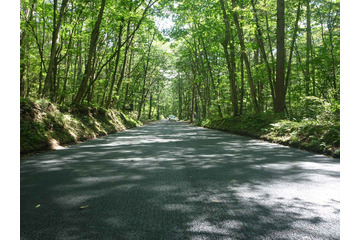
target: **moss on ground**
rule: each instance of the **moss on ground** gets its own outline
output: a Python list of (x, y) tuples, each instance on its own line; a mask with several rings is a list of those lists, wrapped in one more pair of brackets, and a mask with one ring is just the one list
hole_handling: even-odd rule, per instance
[(196, 123), (198, 125), (208, 128), (220, 130), (233, 133), (260, 139), (314, 152), (336, 157), (340, 157), (340, 123), (322, 122), (305, 119), (298, 122), (294, 121), (278, 119), (268, 114), (254, 114), (241, 117), (232, 117), (221, 119), (206, 119)]
[(52, 149), (59, 145), (66, 145), (94, 138), (141, 125), (142, 123), (129, 116), (126, 115), (120, 111), (111, 109), (109, 110), (102, 108), (91, 106), (58, 106), (46, 100), (41, 100), (33, 101), (25, 98), (21, 98), (20, 103), (20, 151), (21, 155)]

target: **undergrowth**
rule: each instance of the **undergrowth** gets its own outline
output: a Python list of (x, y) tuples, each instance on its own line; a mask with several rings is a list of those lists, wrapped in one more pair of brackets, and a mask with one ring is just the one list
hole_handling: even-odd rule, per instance
[(58, 146), (65, 145), (94, 138), (141, 125), (140, 122), (120, 111), (111, 109), (109, 110), (103, 108), (92, 106), (58, 106), (46, 100), (32, 100), (21, 97), (20, 104), (20, 150), (21, 154), (25, 154), (55, 148)]
[(284, 119), (277, 118), (272, 114), (254, 114), (244, 115), (240, 117), (231, 117), (220, 119), (206, 119), (196, 122), (197, 125), (205, 127), (234, 133), (264, 140), (302, 149), (335, 157), (340, 157), (340, 129), (339, 106), (335, 106), (315, 97), (305, 97), (303, 103), (302, 107), (298, 106), (297, 111), (290, 114)]

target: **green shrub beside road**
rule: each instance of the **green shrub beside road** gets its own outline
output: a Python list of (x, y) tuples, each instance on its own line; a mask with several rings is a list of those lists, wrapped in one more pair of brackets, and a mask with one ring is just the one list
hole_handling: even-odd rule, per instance
[(340, 124), (338, 123), (334, 124), (327, 121), (319, 121), (304, 119), (300, 121), (280, 120), (271, 115), (263, 114), (254, 114), (241, 117), (232, 117), (221, 119), (207, 119), (197, 122), (197, 125), (205, 127), (238, 134), (290, 146), (314, 152), (333, 156), (334, 157), (340, 157)]

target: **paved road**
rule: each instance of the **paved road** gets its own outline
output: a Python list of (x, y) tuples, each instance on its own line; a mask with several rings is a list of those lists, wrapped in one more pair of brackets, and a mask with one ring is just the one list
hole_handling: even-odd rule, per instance
[[(34, 155), (22, 160), (21, 165), (21, 239), (187, 239), (339, 239), (339, 161), (334, 159), (278, 145), (217, 131), (190, 126), (185, 123), (171, 123), (166, 120), (71, 146), (65, 149)], [(81, 206), (88, 206), (81, 211)]]

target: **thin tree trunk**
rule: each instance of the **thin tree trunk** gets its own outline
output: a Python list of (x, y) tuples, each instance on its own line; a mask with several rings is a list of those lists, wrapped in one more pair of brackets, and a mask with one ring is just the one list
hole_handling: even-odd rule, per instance
[(151, 49), (155, 36), (155, 31), (154, 33), (151, 41), (149, 44), (148, 50), (146, 63), (144, 71), (143, 79), (143, 83), (142, 96), (141, 100), (139, 104), (138, 117), (137, 119), (140, 120), (141, 116), (142, 109), (142, 105), (144, 104), (147, 93), (149, 90), (150, 89), (146, 89), (146, 81), (149, 65), (150, 59), (150, 55)]
[(86, 64), (84, 76), (81, 83), (80, 87), (74, 100), (72, 103), (76, 105), (80, 103), (86, 91), (88, 81), (89, 81), (91, 73), (93, 72), (92, 69), (92, 65), (93, 55), (95, 54), (97, 42), (99, 35), (100, 31), (100, 27), (102, 19), (105, 6), (106, 0), (102, 0), (100, 9), (97, 20), (93, 29), (91, 36), (91, 40), (89, 49), (87, 62)]
[(183, 102), (182, 95), (183, 91), (182, 90), (182, 78), (183, 77), (179, 76), (179, 81), (178, 79), (179, 85), (178, 95), (179, 101), (179, 112), (178, 116), (179, 120), (182, 119), (182, 106)]
[(240, 115), (244, 114), (243, 113), (244, 103), (243, 105), (244, 101), (243, 102), (244, 98), (244, 92), (245, 94), (244, 85), (244, 57), (245, 56), (241, 55), (241, 61), (240, 59), (241, 63), (240, 65), (241, 71), (241, 80), (240, 97)]
[[(126, 63), (127, 65), (128, 51), (129, 50), (131, 43), (132, 45), (133, 38), (131, 38), (127, 44), (125, 48), (124, 55), (123, 63), (122, 66), (120, 74), (120, 77), (117, 85), (116, 92), (117, 95), (120, 96), (121, 85), (123, 81), (125, 75)], [(127, 35), (129, 35), (130, 29), (130, 20), (127, 27)], [(114, 98), (113, 103), (114, 105), (115, 100)]]
[(126, 89), (123, 103), (123, 107), (121, 108), (125, 109), (126, 106), (125, 106), (127, 102), (129, 90), (129, 82), (131, 78), (132, 66), (132, 62), (134, 55), (134, 51), (131, 51), (130, 54), (128, 70), (128, 81), (126, 85)]
[(67, 88), (69, 75), (70, 63), (71, 56), (69, 53), (67, 60), (67, 64), (65, 76), (62, 92), (61, 97), (59, 101), (60, 105), (61, 104), (64, 102)]
[[(333, 25), (331, 22), (330, 17), (330, 13), (332, 10), (333, 3), (331, 2), (329, 2), (330, 6), (329, 13), (329, 17), (327, 25), (328, 25), (329, 36), (330, 44), (330, 50), (332, 62), (332, 71), (333, 87), (335, 91), (335, 98), (338, 98), (337, 88), (336, 73), (336, 65), (334, 53), (333, 35)], [(336, 18), (337, 14), (335, 17)]]
[[(257, 99), (256, 96), (256, 91), (253, 80), (252, 75), (250, 64), (248, 57), (246, 53), (245, 41), (244, 40), (244, 35), (242, 27), (239, 22), (238, 16), (236, 12), (233, 12), (233, 16), (238, 36), (240, 42), (241, 50), (241, 54), (243, 55), (247, 72), (249, 87), (250, 85), (250, 92), (255, 112), (260, 112)], [(232, 7), (235, 9), (237, 6), (236, 0), (232, 0)]]
[[(20, 96), (23, 97), (25, 96), (25, 86), (26, 84), (24, 76), (27, 65), (25, 62), (25, 58), (27, 49), (29, 46), (28, 47), (27, 36), (27, 29), (25, 29), (21, 32), (20, 39)], [(36, 2), (38, 1), (36, 0), (34, 0), (32, 3), (30, 10), (27, 13), (26, 20), (27, 22), (31, 22), (33, 19), (33, 14)]]
[[(256, 9), (254, 0), (251, 0), (252, 5), (254, 13), (257, 29), (258, 35), (257, 33), (258, 42), (260, 47), (261, 53), (265, 62), (266, 67), (267, 71), (268, 79), (270, 87), (272, 99), (273, 99), (274, 102), (274, 90), (273, 83), (272, 70), (269, 63), (265, 49), (265, 45), (263, 39), (263, 37), (259, 22), (257, 13), (257, 9)], [(270, 39), (269, 39), (270, 44), (271, 43)], [(268, 34), (268, 37), (269, 38), (271, 38), (269, 36)]]
[[(301, 12), (301, 0), (300, 0), (298, 4), (296, 20), (295, 22), (294, 29), (291, 46), (290, 47), (290, 51), (289, 56), (287, 69), (285, 81), (285, 85), (284, 94), (286, 95), (287, 90), (288, 88), (291, 71), (291, 65), (294, 48), (297, 36), (298, 27), (298, 23), (300, 18)], [(307, 89), (307, 95), (309, 89)], [(286, 97), (285, 95), (284, 98)]]
[(57, 66), (57, 61), (56, 57), (57, 51), (57, 41), (62, 22), (63, 18), (65, 14), (65, 10), (68, 2), (68, 0), (63, 0), (61, 6), (59, 14), (59, 18), (57, 20), (56, 8), (57, 10), (57, 0), (54, 0), (53, 9), (54, 13), (53, 14), (53, 26), (52, 41), (50, 55), (50, 59), (48, 67), (48, 71), (45, 79), (45, 83), (43, 91), (43, 97), (50, 97), (51, 100), (53, 100), (55, 96), (55, 91), (54, 87), (56, 70)]
[(152, 93), (150, 96), (149, 104), (149, 108), (148, 119), (151, 119), (152, 114), (151, 116), (152, 110), (152, 105), (153, 101), (152, 103), (153, 97)]
[(109, 108), (113, 97), (113, 91), (115, 84), (118, 67), (120, 59), (120, 54), (122, 46), (121, 42), (122, 38), (123, 28), (124, 19), (122, 16), (117, 42), (118, 40), (116, 55), (114, 71), (112, 75), (112, 78), (109, 93), (106, 105), (106, 108)]
[(306, 3), (306, 11), (307, 17), (306, 15), (307, 20), (306, 33), (306, 37), (307, 41), (306, 46), (306, 59), (305, 78), (305, 94), (308, 95), (309, 95), (309, 91), (310, 79), (310, 59), (311, 41), (311, 19), (310, 4), (310, 0), (307, 0)]
[[(232, 42), (231, 41), (231, 36), (229, 20), (227, 16), (224, 0), (220, 0), (223, 15), (223, 19), (225, 24), (225, 39), (223, 43), (222, 43), (224, 50), (227, 64), (228, 72), (229, 70), (230, 91), (232, 106), (233, 117), (234, 116), (238, 116), (238, 102), (236, 90), (236, 68), (234, 57), (234, 46)], [(230, 55), (228, 49), (228, 45), (230, 42)]]
[(191, 107), (191, 122), (195, 121), (194, 120), (194, 112), (195, 96), (195, 77), (194, 75), (194, 80), (192, 82), (192, 92)]

